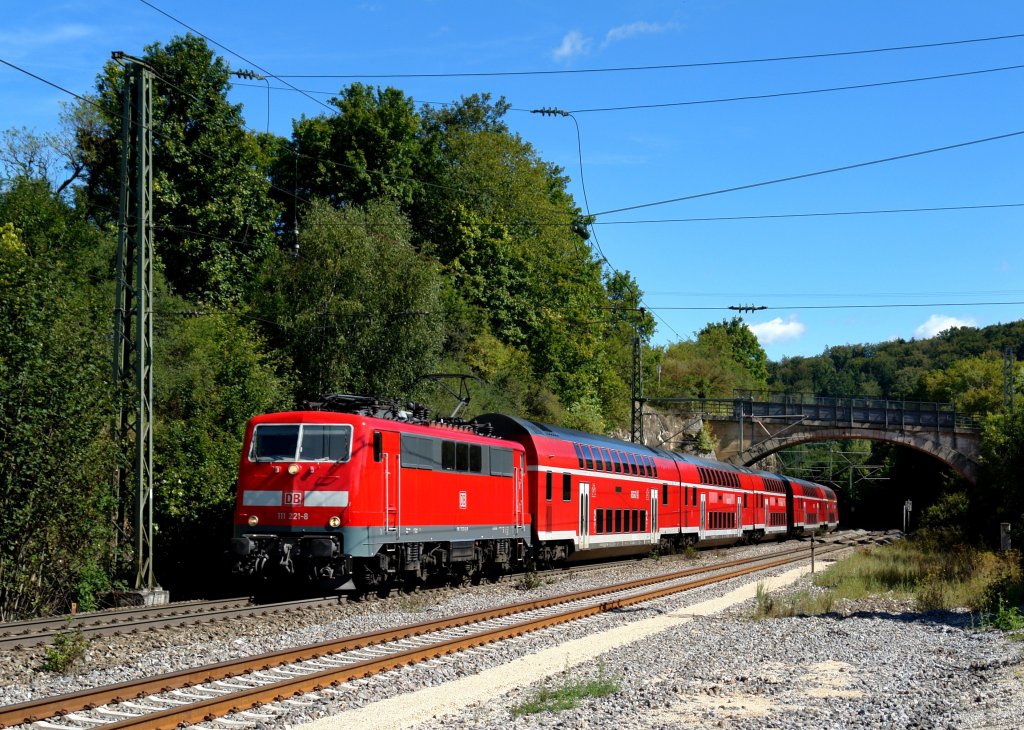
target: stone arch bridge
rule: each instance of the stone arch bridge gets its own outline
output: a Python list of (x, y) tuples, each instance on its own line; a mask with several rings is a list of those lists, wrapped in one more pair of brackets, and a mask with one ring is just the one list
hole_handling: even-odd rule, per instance
[(980, 431), (980, 423), (976, 417), (957, 413), (951, 404), (883, 400), (864, 398), (839, 398), (798, 395), (766, 394), (757, 399), (752, 397), (727, 399), (666, 399), (674, 412), (700, 416), (708, 423), (719, 441), (718, 458), (734, 464), (750, 466), (772, 453), (803, 443), (842, 439), (858, 439), (886, 441), (927, 453), (951, 467), (973, 483), (977, 480)]

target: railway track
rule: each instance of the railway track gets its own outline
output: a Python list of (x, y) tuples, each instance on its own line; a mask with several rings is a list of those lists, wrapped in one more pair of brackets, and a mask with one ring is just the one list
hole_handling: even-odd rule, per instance
[[(348, 600), (344, 595), (331, 596), (270, 603), (256, 603), (249, 597), (204, 601), (195, 601), (76, 614), (0, 624), (0, 650), (17, 649), (51, 644), (58, 635), (79, 630), (87, 639), (192, 625), (215, 621), (292, 612), (337, 605)], [(636, 557), (629, 559), (571, 566), (534, 572), (533, 576), (541, 580), (575, 573), (611, 570), (636, 561)], [(394, 590), (386, 597), (371, 595), (368, 599), (385, 601), (403, 596), (402, 591)], [(513, 581), (522, 579), (522, 573), (502, 576), (502, 581)], [(459, 586), (446, 590), (462, 590)]]
[(8, 727), (29, 722), (47, 730), (89, 727), (120, 728), (172, 728), (239, 712), (238, 720), (256, 722), (274, 718), (273, 711), (262, 706), (307, 692), (333, 693), (339, 684), (399, 667), (717, 582), (806, 560), (814, 547), (820, 557), (865, 542), (848, 538), (811, 545), (805, 544), (769, 555), (728, 561), (600, 588), (430, 621), (158, 676), (0, 708), (0, 726)]
[(86, 637), (112, 636), (155, 629), (162, 629), (236, 618), (297, 611), (320, 606), (337, 605), (339, 597), (307, 599), (260, 605), (254, 603), (247, 597), (230, 599), (174, 603), (165, 605), (113, 610), (0, 624), (0, 649), (22, 648), (52, 643), (56, 635), (78, 630)]

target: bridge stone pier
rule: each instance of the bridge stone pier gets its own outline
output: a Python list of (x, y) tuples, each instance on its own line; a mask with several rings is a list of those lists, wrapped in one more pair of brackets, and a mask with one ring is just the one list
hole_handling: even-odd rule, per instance
[(708, 399), (672, 399), (672, 410), (699, 415), (708, 423), (719, 442), (718, 459), (739, 465), (750, 466), (772, 453), (803, 443), (843, 439), (858, 439), (886, 441), (927, 453), (949, 466), (973, 483), (977, 480), (980, 426), (976, 417), (958, 414), (950, 404), (882, 400), (862, 398), (833, 398), (802, 395), (766, 395), (760, 398)]

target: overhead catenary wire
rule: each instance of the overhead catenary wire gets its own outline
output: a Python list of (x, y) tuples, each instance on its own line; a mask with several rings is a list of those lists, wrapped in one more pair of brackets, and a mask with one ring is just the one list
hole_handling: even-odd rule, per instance
[[(1009, 208), (1024, 207), (1024, 203), (1013, 203), (865, 210), (753, 215), (743, 216), (720, 216), (614, 221), (591, 221), (590, 226), (611, 225), (627, 225), (772, 219), (912, 213)], [(961, 143), (818, 171), (659, 201), (588, 214), (595, 217), (717, 195), (823, 175), (944, 151), (1022, 135), (1024, 131), (1005, 134)], [(74, 92), (9, 61), (0, 58), (1, 63), (94, 107), (103, 110), (102, 106), (95, 100)], [(303, 155), (306, 159), (351, 169), (355, 167), (320, 157)], [(311, 201), (270, 183), (271, 189), (307, 204)], [(552, 222), (530, 221), (540, 225), (571, 225), (575, 220), (567, 217), (564, 221)], [(182, 93), (198, 98), (181, 89), (158, 74), (159, 79)], [(469, 192), (465, 189), (433, 184), (439, 188), (459, 192)], [(213, 157), (197, 149), (196, 153), (214, 162)], [(488, 222), (502, 224), (510, 224), (508, 220)], [(551, 209), (554, 213), (565, 214), (562, 209)], [(380, 171), (368, 171), (373, 174), (388, 175)], [(265, 179), (257, 170), (250, 173)], [(420, 182), (414, 178), (403, 178), (408, 180)]]
[(1024, 69), (1024, 64), (985, 69), (904, 79), (802, 90), (746, 95), (730, 97), (668, 102), (574, 109), (569, 112), (582, 114), (587, 113), (661, 109), (669, 108), (783, 98), (876, 88), (957, 78)]
[(611, 209), (592, 214), (596, 217), (692, 200), (773, 185), (858, 169), (972, 146), (1016, 137), (1024, 135), (1024, 130), (1012, 132), (897, 155), (810, 172), (699, 193), (681, 196), (662, 200)]
[(650, 65), (573, 69), (553, 69), (514, 71), (411, 73), (315, 74), (287, 74), (276, 78), (311, 78), (334, 79), (384, 78), (438, 78), (518, 76), (572, 75), (656, 71), (750, 64), (771, 63), (843, 57), (944, 47), (1019, 39), (1024, 38), (1024, 33), (1004, 35), (865, 49), (726, 60)]

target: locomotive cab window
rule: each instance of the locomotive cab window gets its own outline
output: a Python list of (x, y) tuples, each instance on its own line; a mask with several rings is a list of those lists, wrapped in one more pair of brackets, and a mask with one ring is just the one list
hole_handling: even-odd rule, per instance
[(352, 427), (348, 425), (295, 424), (291, 425), (261, 425), (256, 426), (249, 457), (253, 461), (299, 461), (344, 462), (349, 460), (351, 453)]

